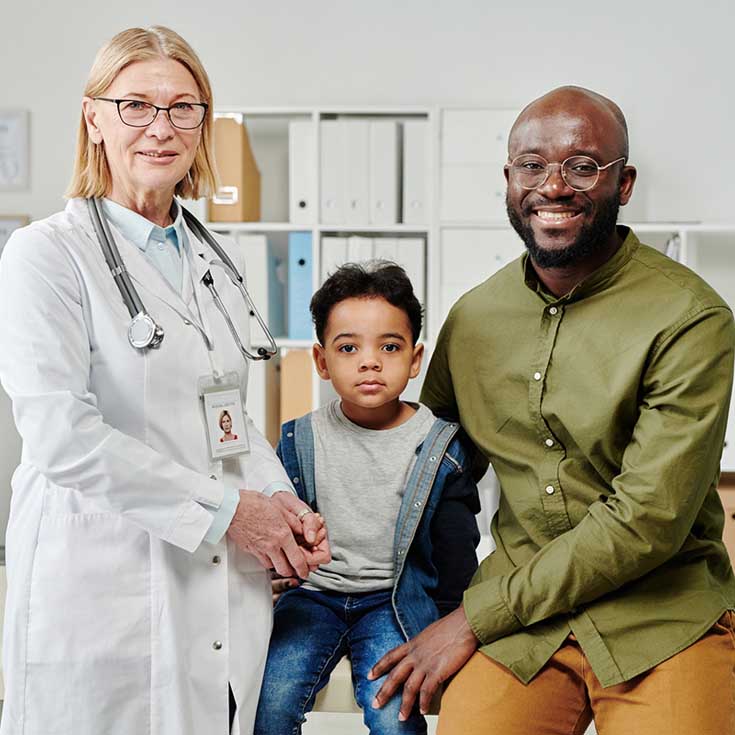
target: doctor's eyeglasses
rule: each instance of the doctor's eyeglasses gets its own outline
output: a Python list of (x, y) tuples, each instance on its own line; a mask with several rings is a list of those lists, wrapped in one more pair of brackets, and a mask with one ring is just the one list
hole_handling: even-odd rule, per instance
[(522, 154), (513, 159), (509, 164), (510, 174), (523, 189), (531, 190), (541, 187), (548, 179), (552, 166), (559, 166), (562, 178), (567, 185), (574, 190), (580, 192), (590, 190), (597, 184), (601, 171), (605, 170), (617, 163), (625, 161), (625, 157), (620, 157), (604, 165), (600, 165), (592, 157), (581, 155), (572, 156), (559, 163), (551, 163), (541, 156), (536, 154)]
[(204, 121), (208, 107), (206, 103), (179, 102), (167, 107), (160, 107), (140, 100), (116, 99), (101, 97), (93, 97), (94, 100), (106, 101), (116, 104), (121, 121), (125, 124), (132, 127), (146, 127), (154, 122), (159, 112), (165, 111), (172, 126), (182, 130), (191, 130), (200, 127)]

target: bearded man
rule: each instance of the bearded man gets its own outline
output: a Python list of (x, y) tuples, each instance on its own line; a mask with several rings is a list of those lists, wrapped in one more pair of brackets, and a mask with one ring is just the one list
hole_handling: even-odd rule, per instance
[(735, 732), (735, 616), (735, 579), (722, 539), (724, 515), (716, 490), (732, 385), (735, 330), (729, 306), (698, 275), (641, 242), (629, 228), (616, 225), (618, 210), (632, 195), (637, 170), (628, 163), (628, 131), (623, 114), (613, 102), (591, 91), (565, 86), (528, 104), (512, 127), (506, 169), (508, 218), (528, 248), (523, 256), (462, 297), (452, 309), (438, 339), (421, 398), (437, 414), (458, 419), (486, 461), (491, 461), (501, 486), (500, 506), (491, 526), (497, 549), (484, 560), (465, 594), (462, 606), (377, 662), (372, 676), (388, 675), (373, 706), (380, 706), (403, 685), (401, 717), (407, 717), (415, 703), (425, 712), (437, 687), (457, 672), (444, 693), (438, 735), (582, 735), (593, 718), (603, 735), (722, 735)]

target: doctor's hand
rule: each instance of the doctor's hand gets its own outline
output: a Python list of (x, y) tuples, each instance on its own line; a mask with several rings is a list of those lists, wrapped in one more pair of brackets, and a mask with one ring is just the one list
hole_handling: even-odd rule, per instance
[(310, 571), (315, 571), (321, 564), (328, 564), (331, 560), (331, 554), (328, 539), (326, 525), (320, 514), (313, 512), (309, 506), (292, 493), (287, 491), (279, 491), (272, 496), (273, 500), (277, 502), (283, 513), (284, 517), (294, 534), (297, 542), (302, 548), (306, 556)]
[(418, 695), (421, 714), (426, 714), (436, 691), (440, 685), (460, 669), (476, 651), (479, 642), (468, 623), (462, 605), (456, 610), (430, 625), (414, 638), (387, 653), (370, 671), (367, 679), (374, 680), (390, 672), (378, 692), (372, 704), (373, 708), (381, 708), (403, 684), (402, 701), (398, 720), (405, 721), (412, 711)]
[(274, 568), (281, 577), (291, 577), (296, 576), (304, 579), (308, 576), (310, 569), (305, 551), (297, 543), (292, 530), (285, 518), (278, 502), (256, 491), (240, 490), (240, 499), (234, 516), (226, 533), (240, 549), (255, 556), (266, 569)]

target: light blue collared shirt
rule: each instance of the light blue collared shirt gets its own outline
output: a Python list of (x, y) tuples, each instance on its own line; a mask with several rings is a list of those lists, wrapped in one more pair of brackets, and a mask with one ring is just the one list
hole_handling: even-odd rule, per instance
[[(139, 214), (108, 199), (103, 199), (104, 214), (126, 240), (138, 247), (178, 294), (182, 292), (183, 265), (184, 249), (189, 247), (181, 208), (174, 199), (171, 212), (173, 223), (165, 228), (159, 226)], [(239, 489), (226, 487), (222, 503), (218, 509), (204, 506), (214, 517), (213, 522), (204, 538), (209, 543), (216, 544), (223, 538), (234, 516), (239, 500)], [(275, 482), (268, 486), (264, 492), (269, 495), (282, 490), (293, 491), (286, 484)]]

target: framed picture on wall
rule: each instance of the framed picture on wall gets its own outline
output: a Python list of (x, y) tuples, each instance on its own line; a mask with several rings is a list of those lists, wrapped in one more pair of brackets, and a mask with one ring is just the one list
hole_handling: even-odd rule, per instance
[(30, 180), (30, 147), (29, 124), (29, 112), (25, 110), (0, 110), (0, 191), (24, 190), (29, 188)]
[(0, 254), (13, 231), (18, 228), (26, 225), (30, 222), (30, 218), (25, 215), (4, 215), (0, 214)]

